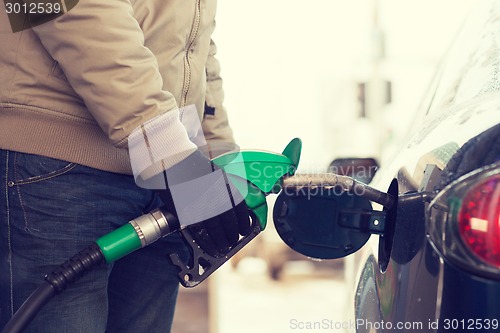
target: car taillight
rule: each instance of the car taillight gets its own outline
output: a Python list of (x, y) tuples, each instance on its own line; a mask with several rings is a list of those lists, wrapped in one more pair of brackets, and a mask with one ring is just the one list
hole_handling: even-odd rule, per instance
[(495, 163), (467, 174), (450, 184), (439, 193), (431, 203), (427, 211), (427, 228), (429, 237), (432, 243), (444, 258), (462, 268), (479, 275), (500, 279), (500, 163)]
[(459, 231), (463, 240), (473, 253), (486, 262), (500, 268), (500, 174), (486, 179), (469, 189), (463, 199), (457, 218), (459, 226)]

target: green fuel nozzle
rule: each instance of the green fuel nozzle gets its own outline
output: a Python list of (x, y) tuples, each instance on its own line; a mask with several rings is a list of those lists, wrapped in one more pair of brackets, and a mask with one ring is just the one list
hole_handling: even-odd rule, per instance
[[(225, 171), (231, 181), (244, 197), (245, 202), (260, 230), (264, 230), (266, 226), (268, 209), (266, 201), (266, 197), (269, 193), (278, 192), (281, 188), (283, 177), (293, 175), (298, 166), (301, 150), (301, 139), (295, 138), (287, 146), (282, 154), (255, 150), (232, 152), (222, 155), (212, 161)], [(131, 221), (127, 224), (95, 240), (105, 257), (106, 262), (110, 263), (138, 249), (146, 246), (171, 233), (178, 231), (182, 228), (176, 217), (162, 207), (141, 216)], [(189, 242), (190, 247), (194, 242)]]
[(283, 178), (294, 174), (299, 162), (301, 151), (301, 140), (297, 138), (291, 141), (281, 154), (255, 150), (232, 152), (216, 157), (213, 162), (223, 169), (237, 189), (242, 193), (252, 219), (252, 232), (240, 239), (225, 256), (215, 258), (205, 253), (191, 236), (188, 230), (181, 226), (177, 218), (162, 207), (136, 218), (119, 228), (97, 239), (95, 243), (83, 250), (46, 277), (46, 280), (55, 285), (56, 292), (63, 290), (86, 272), (102, 262), (111, 263), (174, 232), (180, 232), (191, 251), (191, 263), (182, 262), (177, 254), (171, 254), (171, 260), (179, 269), (179, 281), (186, 287), (192, 287), (199, 284), (255, 237), (266, 227), (268, 211), (266, 196), (271, 193), (279, 192), (283, 184)]

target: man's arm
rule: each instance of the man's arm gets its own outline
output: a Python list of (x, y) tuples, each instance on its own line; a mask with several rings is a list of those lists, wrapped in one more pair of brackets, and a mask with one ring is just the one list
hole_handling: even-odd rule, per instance
[(165, 166), (174, 165), (182, 156), (181, 152), (193, 152), (195, 147), (189, 140), (177, 113), (177, 104), (172, 94), (161, 89), (163, 84), (155, 56), (144, 44), (144, 35), (133, 14), (133, 9), (129, 1), (125, 0), (104, 1), (100, 0), (81, 0), (75, 7), (63, 15), (53, 20), (32, 28), (51, 56), (59, 63), (72, 87), (82, 99), (89, 111), (114, 145), (127, 149), (127, 140), (130, 133), (147, 121), (156, 117), (162, 113), (169, 111), (167, 116), (163, 118), (163, 130), (155, 133), (155, 142), (161, 142), (163, 147), (169, 147), (169, 154), (178, 156), (171, 161), (165, 156)]

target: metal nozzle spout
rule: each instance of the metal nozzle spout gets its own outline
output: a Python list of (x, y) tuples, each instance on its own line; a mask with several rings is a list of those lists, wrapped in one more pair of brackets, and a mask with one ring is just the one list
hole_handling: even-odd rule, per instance
[(340, 188), (343, 192), (347, 192), (364, 197), (371, 201), (375, 202), (389, 208), (394, 204), (394, 197), (387, 193), (375, 189), (350, 177), (331, 173), (324, 173), (322, 174), (297, 174), (283, 179), (282, 189), (287, 190), (292, 190), (299, 191), (305, 189), (317, 189), (319, 188), (327, 190)]

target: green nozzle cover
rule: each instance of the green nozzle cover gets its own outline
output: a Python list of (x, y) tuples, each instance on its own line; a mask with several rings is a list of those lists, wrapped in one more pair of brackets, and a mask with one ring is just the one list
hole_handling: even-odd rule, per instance
[(141, 242), (133, 226), (129, 222), (121, 227), (97, 239), (96, 242), (104, 255), (107, 263), (111, 263), (142, 247)]

